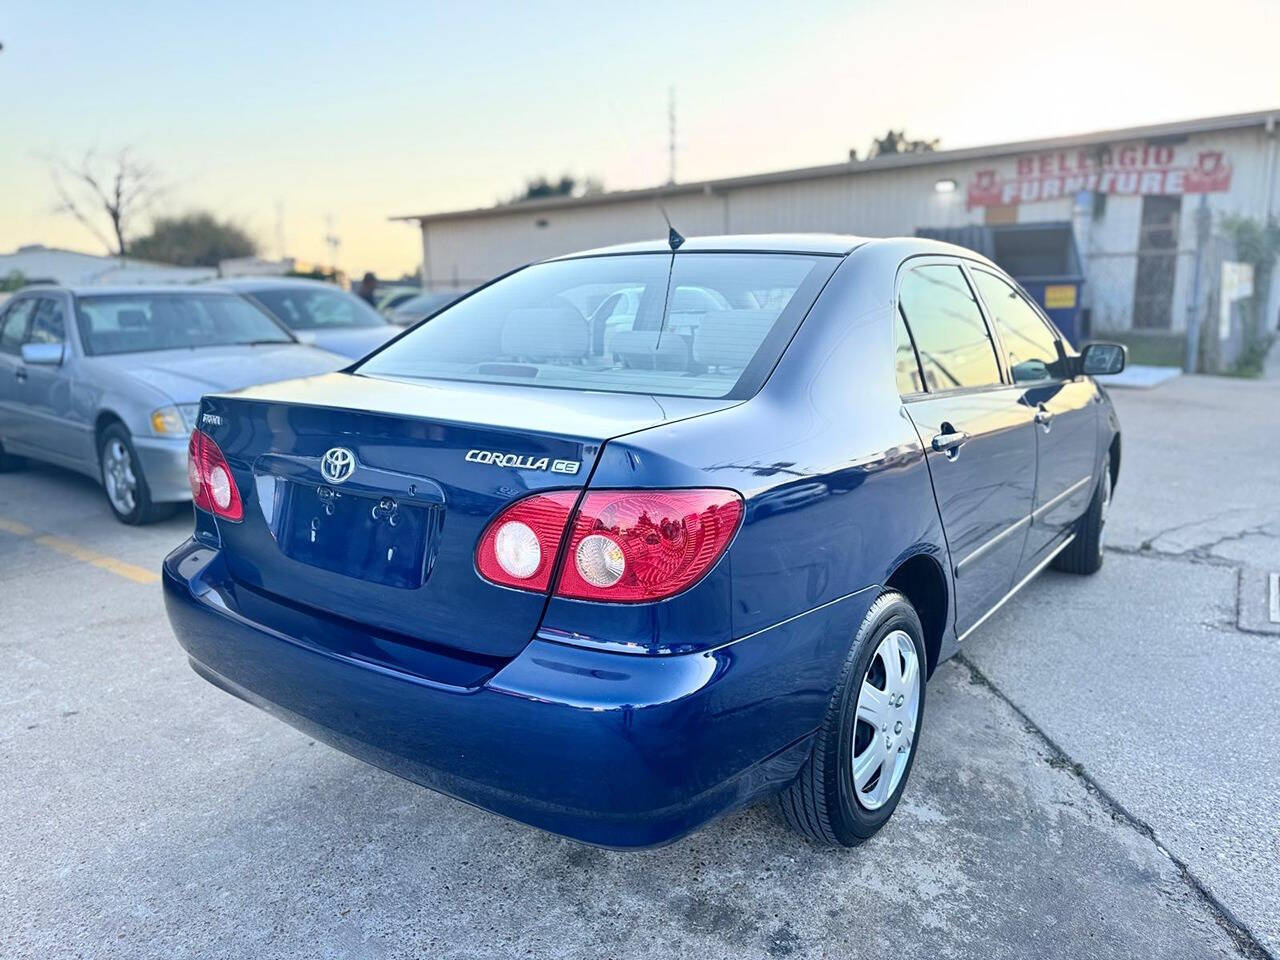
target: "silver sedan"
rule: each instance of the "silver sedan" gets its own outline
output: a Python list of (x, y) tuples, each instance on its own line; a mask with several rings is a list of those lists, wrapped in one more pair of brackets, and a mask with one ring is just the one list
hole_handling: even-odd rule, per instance
[(335, 370), (349, 362), (346, 358), (303, 344), (258, 306), (230, 292), (188, 287), (80, 288), (42, 286), (23, 289), (0, 307), (0, 471), (21, 466), (24, 457), (42, 460), (85, 473), (103, 483), (111, 509), (122, 522), (136, 524), (162, 518), (192, 496), (186, 474), (187, 442), (203, 394)]

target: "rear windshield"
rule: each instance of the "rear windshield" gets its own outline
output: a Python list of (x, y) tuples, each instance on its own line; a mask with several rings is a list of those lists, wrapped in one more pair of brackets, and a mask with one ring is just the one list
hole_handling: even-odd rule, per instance
[(623, 255), (557, 261), (530, 266), (496, 282), (448, 308), (361, 364), (357, 373), (397, 378), (441, 379), (706, 398), (743, 398), (759, 389), (837, 262), (837, 258), (807, 255), (686, 253)]
[(234, 294), (166, 292), (147, 294), (81, 296), (77, 298), (77, 320), (84, 349), (89, 355), (101, 355), (254, 343), (293, 342), (289, 334), (259, 308)]
[(261, 303), (289, 328), (296, 331), (308, 331), (355, 327), (381, 327), (387, 322), (364, 301), (345, 291), (337, 289), (290, 287), (253, 290), (249, 295)]

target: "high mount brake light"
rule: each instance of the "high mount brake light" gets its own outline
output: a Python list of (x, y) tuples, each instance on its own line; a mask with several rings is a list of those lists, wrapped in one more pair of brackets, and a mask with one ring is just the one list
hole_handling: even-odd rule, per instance
[(507, 507), (488, 525), (477, 547), (477, 568), (487, 579), (511, 587), (545, 592), (563, 539), (564, 558), (554, 592), (555, 596), (606, 602), (634, 603), (661, 600), (689, 588), (713, 566), (731, 542), (742, 516), (742, 498), (735, 492), (722, 489), (688, 490), (608, 490), (587, 492), (569, 524), (577, 492), (558, 491), (530, 496)]
[(222, 452), (214, 440), (200, 430), (194, 430), (191, 435), (188, 450), (188, 477), (195, 506), (228, 520), (239, 521), (243, 519), (243, 505), (230, 468)]

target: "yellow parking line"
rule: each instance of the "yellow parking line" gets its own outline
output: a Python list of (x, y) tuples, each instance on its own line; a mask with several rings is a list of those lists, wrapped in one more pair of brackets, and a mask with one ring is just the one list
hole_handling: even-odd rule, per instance
[(49, 535), (45, 535), (36, 538), (35, 542), (61, 553), (142, 584), (150, 584), (159, 582), (160, 576), (152, 571), (85, 548), (71, 541)]
[[(34, 542), (62, 554), (141, 584), (153, 584), (160, 581), (159, 574), (153, 571), (86, 548), (73, 541), (51, 535), (35, 536)], [(0, 516), (0, 531), (24, 537), (34, 536), (37, 532), (23, 523)]]

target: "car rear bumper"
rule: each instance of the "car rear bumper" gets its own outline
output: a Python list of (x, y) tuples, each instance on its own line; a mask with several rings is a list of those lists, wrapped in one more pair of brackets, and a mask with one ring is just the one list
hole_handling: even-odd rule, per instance
[[(513, 819), (588, 843), (614, 847), (643, 847), (668, 843), (722, 813), (788, 781), (800, 767), (825, 708), (850, 632), (829, 636), (863, 614), (870, 599), (862, 593), (715, 651), (678, 656), (649, 657), (592, 650), (536, 639), (516, 658), (485, 669), (486, 679), (463, 686), (373, 661), (327, 640), (315, 611), (291, 613), (291, 634), (245, 617), (246, 590), (228, 579), (219, 551), (190, 540), (164, 560), (163, 581), (169, 619), (195, 670), (211, 682), (340, 750), (413, 781)], [(438, 659), (423, 661), (436, 676), (446, 673)], [(455, 678), (477, 669), (473, 663), (453, 672)]]
[(851, 630), (832, 634), (859, 619), (870, 599), (860, 594), (712, 652), (663, 657), (605, 652), (534, 639), (518, 657), (486, 669), (463, 663), (451, 676), (472, 678), (461, 685), (432, 678), (449, 672), (438, 653), (423, 656), (427, 672), (393, 667), (324, 638), (324, 624), (314, 611), (288, 613), (289, 633), (246, 616), (246, 606), (260, 617), (264, 602), (228, 579), (219, 551), (189, 540), (164, 560), (164, 592), (170, 622), (197, 672), (207, 680), (339, 750), (425, 786), (550, 832), (602, 846), (635, 847), (662, 845), (793, 777), (808, 753), (810, 738), (821, 719)]
[(132, 441), (149, 488), (152, 502), (159, 503), (191, 500), (191, 491), (187, 474), (187, 454), (188, 442), (186, 438), (174, 439), (135, 436)]

